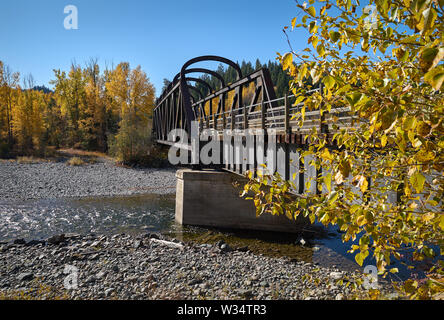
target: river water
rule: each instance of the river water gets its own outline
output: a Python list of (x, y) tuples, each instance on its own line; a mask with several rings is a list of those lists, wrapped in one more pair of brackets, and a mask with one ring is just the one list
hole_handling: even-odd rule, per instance
[(33, 200), (22, 202), (0, 202), (0, 215), (1, 219), (0, 230), (0, 241), (6, 241), (22, 237), (26, 240), (37, 239), (45, 239), (55, 234), (68, 233), (74, 233), (85, 234), (89, 233), (102, 234), (129, 233), (137, 233), (163, 230), (168, 229), (174, 217), (175, 200), (174, 195), (167, 195), (147, 194), (147, 195), (104, 197), (69, 198)]
[[(52, 235), (64, 233), (95, 234), (114, 234), (118, 233), (137, 234), (149, 232), (160, 232), (184, 241), (190, 241), (200, 243), (213, 243), (222, 240), (234, 248), (246, 247), (255, 253), (276, 257), (287, 257), (329, 267), (335, 266), (340, 269), (349, 271), (362, 270), (354, 261), (353, 255), (347, 252), (352, 244), (342, 242), (341, 235), (334, 226), (324, 230), (319, 228), (302, 235), (304, 245), (301, 244), (301, 235), (295, 235), (278, 233), (211, 229), (206, 228), (178, 226), (174, 221), (175, 201), (175, 195), (144, 194), (146, 195), (104, 197), (65, 198), (57, 199), (31, 200), (22, 202), (10, 201), (0, 202), (0, 241), (9, 241), (19, 238), (27, 240), (38, 239), (46, 239)], [(398, 263), (394, 265), (402, 271), (400, 275), (403, 278), (408, 275), (407, 269)], [(372, 264), (371, 260), (366, 263)]]

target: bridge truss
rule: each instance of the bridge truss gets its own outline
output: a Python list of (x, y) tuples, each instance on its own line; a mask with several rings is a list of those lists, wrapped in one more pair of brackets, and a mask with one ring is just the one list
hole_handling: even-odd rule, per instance
[[(304, 189), (304, 183), (310, 176), (321, 174), (313, 168), (307, 167), (307, 163), (300, 163), (297, 149), (305, 148), (305, 141), (304, 137), (314, 126), (331, 139), (335, 131), (334, 122), (344, 128), (353, 124), (347, 110), (337, 108), (326, 114), (321, 115), (319, 110), (305, 112), (304, 126), (299, 127), (299, 120), (292, 117), (300, 110), (301, 104), (295, 104), (293, 95), (277, 98), (274, 89), (270, 74), (267, 68), (262, 68), (248, 75), (243, 75), (239, 66), (231, 60), (217, 56), (200, 56), (186, 62), (173, 80), (157, 100), (153, 115), (153, 134), (156, 141), (161, 144), (170, 145), (175, 145), (187, 150), (191, 150), (191, 141), (180, 146), (168, 134), (174, 129), (183, 129), (190, 137), (192, 121), (198, 121), (200, 130), (212, 128), (217, 131), (221, 140), (223, 129), (262, 129), (266, 133), (272, 129), (276, 135), (277, 149), (273, 151), (277, 164), (276, 169), (286, 180), (293, 180), (298, 185), (301, 193)], [(212, 70), (192, 66), (195, 64), (210, 61), (216, 61), (233, 68), (237, 75), (237, 79), (232, 83), (225, 83), (223, 76)], [(260, 163), (255, 160), (253, 164), (225, 164), (224, 169), (240, 174), (252, 169), (257, 169)], [(219, 81), (219, 88), (214, 88), (201, 78), (189, 76), (196, 73), (210, 75)], [(198, 88), (190, 83), (198, 83), (207, 88), (208, 94), (204, 95)], [(254, 95), (246, 96), (246, 89), (250, 86), (254, 82)], [(311, 189), (317, 190), (313, 183)]]

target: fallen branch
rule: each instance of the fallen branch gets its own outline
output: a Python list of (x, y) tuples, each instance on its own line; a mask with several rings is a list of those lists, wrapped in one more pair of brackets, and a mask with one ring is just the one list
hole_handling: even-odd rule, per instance
[(169, 241), (162, 240), (156, 239), (150, 239), (151, 242), (157, 243), (168, 246), (168, 247), (182, 249), (185, 247), (181, 244)]

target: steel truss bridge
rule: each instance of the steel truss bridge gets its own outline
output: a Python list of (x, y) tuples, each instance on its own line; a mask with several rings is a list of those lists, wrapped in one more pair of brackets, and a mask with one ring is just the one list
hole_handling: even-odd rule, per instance
[[(174, 145), (185, 150), (191, 150), (191, 141), (179, 144), (168, 134), (175, 129), (183, 129), (190, 138), (193, 120), (198, 122), (200, 132), (206, 129), (212, 129), (217, 132), (218, 140), (223, 144), (224, 130), (232, 130), (261, 129), (265, 134), (265, 146), (267, 157), (272, 156), (275, 160), (275, 169), (284, 179), (293, 181), (297, 187), (299, 193), (310, 192), (318, 192), (316, 183), (312, 182), (309, 190), (305, 190), (305, 182), (311, 177), (323, 174), (306, 160), (303, 164), (299, 159), (298, 149), (306, 149), (305, 137), (314, 126), (331, 141), (335, 130), (333, 126), (334, 122), (344, 127), (352, 125), (352, 119), (349, 115), (348, 111), (341, 108), (333, 109), (328, 113), (320, 114), (319, 110), (306, 112), (304, 125), (300, 128), (298, 119), (294, 119), (294, 115), (299, 112), (302, 104), (294, 104), (294, 96), (276, 97), (270, 74), (267, 68), (262, 68), (248, 75), (243, 75), (238, 64), (228, 59), (217, 56), (200, 56), (186, 62), (170, 84), (162, 93), (157, 100), (153, 115), (153, 136), (157, 143), (167, 145)], [(256, 157), (256, 152), (253, 152), (255, 159), (246, 162), (245, 149), (241, 148), (230, 148), (231, 152), (243, 153), (231, 155), (228, 159), (244, 159), (239, 163), (231, 162), (223, 164), (223, 169), (242, 175), (248, 171), (258, 169), (261, 164)], [(213, 61), (221, 63), (234, 69), (238, 78), (232, 83), (225, 83), (222, 75), (212, 70), (192, 66), (196, 64)], [(189, 74), (207, 74), (217, 79), (220, 85), (216, 89), (201, 78)], [(272, 131), (276, 138), (276, 149), (268, 150), (268, 144), (267, 134)], [(205, 95), (193, 84), (198, 83), (207, 88), (209, 93)], [(254, 94), (247, 96), (245, 90), (254, 82)], [(259, 140), (259, 136), (254, 144), (256, 149)], [(242, 141), (243, 146), (246, 147), (246, 141)], [(228, 143), (234, 145), (234, 139)], [(227, 150), (221, 147), (222, 153)], [(222, 158), (227, 158), (222, 154)]]

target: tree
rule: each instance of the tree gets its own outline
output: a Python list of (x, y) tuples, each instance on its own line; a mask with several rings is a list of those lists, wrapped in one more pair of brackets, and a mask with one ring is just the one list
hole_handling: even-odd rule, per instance
[(56, 79), (49, 82), (55, 86), (55, 92), (57, 100), (61, 107), (62, 115), (67, 118), (68, 144), (73, 146), (81, 142), (81, 131), (79, 130), (79, 126), (82, 113), (85, 109), (85, 84), (86, 82), (81, 67), (73, 63), (70, 71), (67, 76), (65, 71), (55, 70), (54, 71)]
[(104, 81), (100, 74), (100, 70), (97, 59), (91, 58), (87, 63), (83, 72), (85, 80), (85, 108), (80, 120), (79, 129), (82, 133), (82, 140), (86, 149), (93, 150), (98, 150), (103, 152), (107, 150), (107, 143), (106, 139), (107, 127), (106, 100), (104, 88)]
[(161, 90), (161, 92), (162, 92), (167, 89), (171, 82), (171, 81), (165, 78), (163, 80), (163, 86)]
[(109, 80), (106, 84), (107, 93), (120, 114), (119, 130), (114, 138), (113, 153), (121, 161), (126, 163), (135, 161), (147, 155), (149, 144), (150, 129), (149, 123), (154, 105), (154, 101), (155, 91), (146, 74), (141, 69), (139, 65), (136, 69), (131, 70), (129, 63), (124, 62), (118, 65), (110, 74)]
[[(309, 144), (308, 150), (300, 150), (302, 161), (308, 161), (307, 155), (315, 158), (310, 163), (325, 173), (316, 177), (310, 183), (317, 183), (319, 193), (302, 195), (295, 200), (288, 193), (294, 186), (291, 182), (282, 180), (279, 175), (252, 177), (244, 192), (252, 191), (259, 213), (285, 214), (294, 220), (300, 214), (325, 225), (336, 224), (344, 232), (343, 241), (355, 240), (360, 234), (359, 243), (350, 248), (360, 266), (370, 254), (375, 258), (380, 273), (397, 272), (396, 268), (389, 268), (392, 259), (397, 259), (410, 250), (414, 260), (428, 259), (434, 264), (423, 284), (411, 278), (398, 287), (411, 298), (430, 298), (443, 291), (443, 260), (435, 258), (444, 252), (444, 212), (443, 207), (444, 189), (443, 118), (444, 98), (442, 87), (444, 79), (443, 2), (435, 0), (417, 0), (395, 1), (369, 0), (369, 6), (363, 8), (357, 1), (322, 1), (318, 3), (310, 2), (297, 5), (303, 16), (300, 22), (295, 18), (291, 21), (291, 28), (305, 28), (309, 34), (306, 48), (300, 53), (293, 50), (279, 57), (283, 67), (291, 75), (290, 89), (303, 106), (296, 116), (303, 126), (305, 111), (319, 110), (323, 117), (323, 127), (328, 129), (332, 142), (324, 131), (314, 127), (306, 138)], [(334, 112), (340, 106), (353, 120), (352, 124), (341, 128), (339, 114)], [(388, 201), (388, 193), (398, 194), (396, 204)], [(321, 90), (312, 94), (307, 91), (322, 83)], [(267, 190), (264, 186), (272, 184), (272, 190)]]
[(3, 109), (5, 114), (6, 120), (6, 128), (8, 140), (8, 144), (12, 145), (13, 141), (12, 124), (12, 112), (13, 104), (15, 96), (16, 89), (18, 85), (20, 76), (18, 72), (13, 72), (10, 67), (4, 64), (0, 60), (0, 107), (3, 112)]

